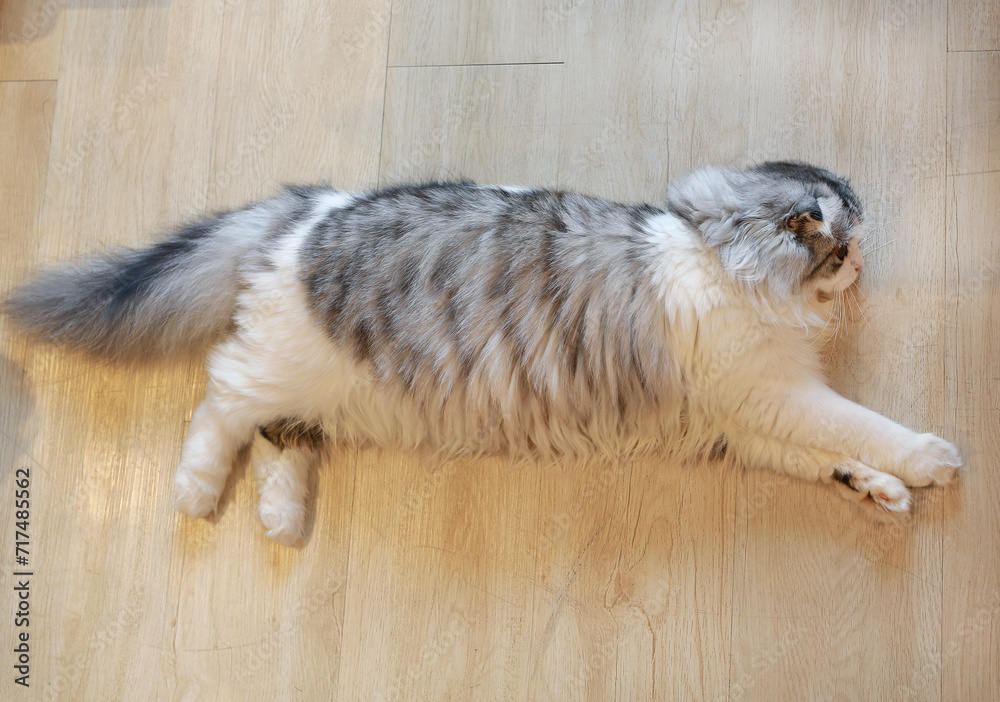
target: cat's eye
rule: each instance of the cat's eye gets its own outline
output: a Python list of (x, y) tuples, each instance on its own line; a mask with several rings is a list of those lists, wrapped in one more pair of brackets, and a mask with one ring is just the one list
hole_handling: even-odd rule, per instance
[(834, 249), (833, 253), (837, 256), (839, 260), (843, 261), (847, 254), (848, 250), (848, 244), (840, 244)]

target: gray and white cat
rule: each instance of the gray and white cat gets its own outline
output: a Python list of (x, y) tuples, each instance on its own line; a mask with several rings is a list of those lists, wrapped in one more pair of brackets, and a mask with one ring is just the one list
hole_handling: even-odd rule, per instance
[(768, 467), (810, 480), (830, 481), (857, 502), (899, 514), (910, 509), (909, 487), (949, 483), (962, 461), (954, 446), (931, 434), (918, 434), (841, 397), (825, 385), (816, 349), (830, 325), (836, 298), (855, 282), (863, 264), (858, 244), (863, 231), (862, 204), (843, 178), (806, 164), (781, 161), (741, 170), (709, 165), (680, 178), (669, 187), (665, 207), (618, 204), (567, 192), (458, 184), (403, 186), (358, 196), (323, 187), (291, 187), (275, 198), (193, 224), (145, 250), (122, 250), (42, 274), (13, 292), (6, 310), (26, 332), (116, 360), (142, 358), (210, 345), (208, 393), (194, 414), (176, 475), (176, 509), (195, 518), (213, 513), (237, 452), (251, 442), (260, 495), (260, 515), (270, 538), (289, 545), (302, 539), (308, 484), (318, 437), (411, 447), (424, 444), (455, 452), (504, 452), (543, 459), (606, 452), (659, 450), (666, 456), (697, 459), (721, 448), (742, 465)]

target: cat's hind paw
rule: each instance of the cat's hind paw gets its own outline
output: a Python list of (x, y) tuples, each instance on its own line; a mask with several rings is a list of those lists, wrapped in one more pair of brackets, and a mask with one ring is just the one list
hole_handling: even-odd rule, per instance
[(251, 459), (257, 479), (259, 496), (258, 513), (268, 538), (282, 545), (293, 546), (300, 544), (306, 532), (308, 483), (309, 471), (315, 460), (315, 456), (311, 451), (295, 447), (281, 449), (259, 434), (251, 450)]
[(957, 448), (950, 443), (933, 434), (925, 433), (917, 436), (915, 447), (901, 468), (899, 474), (906, 484), (916, 488), (933, 484), (946, 485), (953, 481), (962, 464), (962, 460)]
[(259, 507), (259, 517), (266, 530), (265, 535), (271, 540), (281, 545), (288, 546), (295, 546), (301, 543), (305, 533), (305, 524), (306, 518), (304, 506), (297, 504), (274, 505), (262, 497)]
[(225, 481), (220, 486), (214, 482), (200, 478), (183, 464), (178, 468), (175, 480), (175, 509), (179, 512), (193, 518), (204, 518), (215, 512)]

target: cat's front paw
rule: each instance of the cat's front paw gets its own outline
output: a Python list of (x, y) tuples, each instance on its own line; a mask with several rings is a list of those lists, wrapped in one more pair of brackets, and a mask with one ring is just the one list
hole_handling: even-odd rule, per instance
[(854, 503), (876, 521), (883, 522), (897, 523), (908, 518), (911, 504), (911, 496), (903, 482), (897, 477), (871, 468), (854, 460), (847, 459), (835, 467), (830, 477), (834, 485), (842, 495)]
[(888, 512), (907, 512), (911, 504), (910, 493), (899, 479), (891, 475), (874, 470), (852, 475), (849, 482), (851, 488), (861, 494), (865, 494), (877, 505)]
[(933, 434), (927, 433), (917, 435), (914, 448), (901, 467), (899, 475), (909, 486), (921, 487), (933, 484), (946, 485), (952, 482), (962, 464), (962, 459), (956, 447), (950, 443)]

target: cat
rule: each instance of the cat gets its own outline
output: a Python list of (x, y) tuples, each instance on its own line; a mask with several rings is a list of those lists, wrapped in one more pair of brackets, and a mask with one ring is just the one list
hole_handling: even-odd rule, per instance
[(309, 476), (322, 440), (367, 442), (404, 447), (431, 446), (457, 454), (497, 453), (547, 460), (601, 453), (657, 451), (682, 460), (723, 453), (739, 464), (826, 482), (871, 509), (902, 515), (911, 508), (908, 487), (950, 483), (962, 463), (956, 447), (932, 434), (918, 434), (836, 394), (825, 384), (817, 349), (830, 328), (837, 301), (862, 271), (863, 205), (846, 180), (825, 169), (798, 162), (769, 162), (742, 169), (709, 165), (677, 178), (669, 186), (664, 207), (620, 204), (569, 192), (451, 183), (398, 186), (361, 195), (323, 187), (290, 187), (271, 199), (191, 224), (144, 250), (121, 250), (50, 270), (12, 292), (5, 311), (28, 334), (114, 360), (142, 359), (209, 347), (207, 395), (194, 412), (175, 478), (176, 509), (196, 519), (214, 513), (237, 453), (249, 444), (258, 485), (260, 517), (271, 540), (294, 545), (303, 539)]

